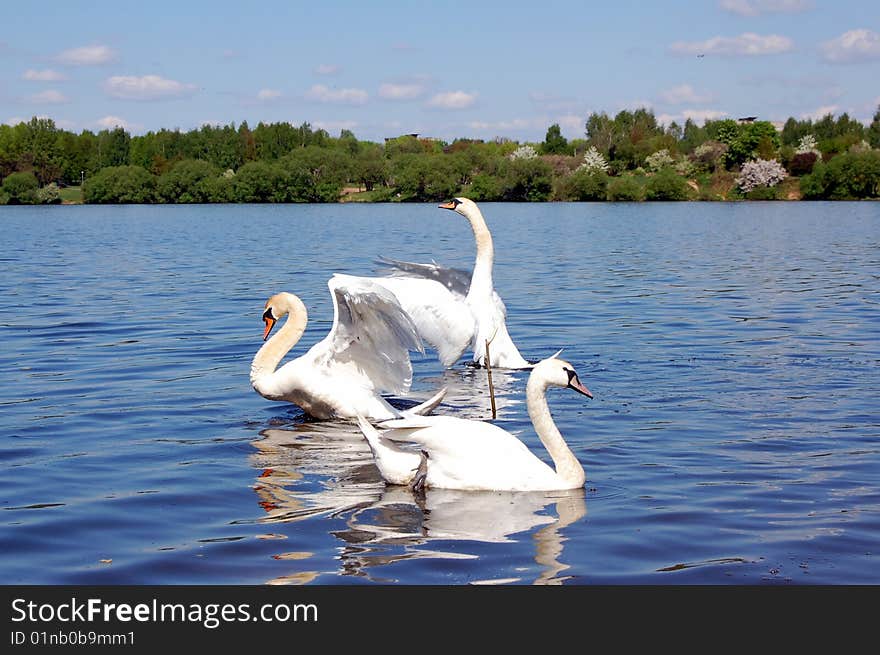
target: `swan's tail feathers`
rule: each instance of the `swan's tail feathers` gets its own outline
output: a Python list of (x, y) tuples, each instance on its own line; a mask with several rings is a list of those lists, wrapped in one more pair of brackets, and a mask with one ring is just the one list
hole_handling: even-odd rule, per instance
[(411, 482), (420, 465), (420, 455), (409, 448), (405, 448), (389, 441), (381, 435), (375, 427), (362, 415), (357, 415), (357, 421), (360, 429), (367, 441), (373, 455), (373, 460), (382, 478), (388, 483), (403, 485)]
[(400, 413), (402, 416), (421, 415), (427, 415), (441, 403), (447, 392), (447, 387), (443, 387), (440, 391), (430, 398), (422, 403)]

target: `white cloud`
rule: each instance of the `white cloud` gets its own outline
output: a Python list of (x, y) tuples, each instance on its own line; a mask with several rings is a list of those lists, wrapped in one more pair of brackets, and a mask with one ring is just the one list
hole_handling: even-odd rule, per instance
[(416, 99), (424, 93), (424, 86), (419, 83), (383, 83), (379, 89), (378, 95), (384, 99), (395, 100), (411, 100)]
[(39, 104), (60, 104), (69, 102), (69, 98), (60, 92), (59, 91), (50, 89), (30, 96), (28, 101)]
[(340, 72), (340, 66), (333, 64), (320, 64), (314, 69), (314, 73), (318, 75), (334, 75)]
[(141, 126), (139, 126), (114, 115), (109, 115), (95, 121), (95, 125), (103, 129), (111, 130), (120, 127), (126, 130), (130, 131)]
[(752, 17), (767, 13), (796, 13), (808, 10), (812, 8), (813, 4), (810, 0), (720, 0), (719, 6), (726, 11), (740, 15)]
[(748, 32), (735, 37), (727, 37), (717, 36), (704, 41), (690, 42), (679, 41), (672, 44), (669, 49), (675, 54), (690, 55), (710, 54), (732, 56), (750, 56), (778, 54), (789, 51), (793, 48), (793, 42), (790, 38), (779, 35), (760, 35)]
[(846, 32), (838, 37), (822, 44), (823, 55), (826, 60), (833, 63), (849, 63), (880, 58), (880, 34), (867, 29), (857, 29)]
[(453, 91), (436, 94), (428, 101), (427, 106), (436, 108), (456, 110), (468, 108), (474, 104), (477, 97), (477, 93), (470, 93), (462, 91)]
[(11, 117), (5, 120), (4, 124), (11, 126), (15, 126), (19, 124), (27, 121), (28, 120), (21, 117)]
[(699, 104), (711, 102), (712, 98), (711, 94), (698, 94), (689, 84), (682, 84), (661, 92), (660, 97), (664, 102), (675, 105), (684, 104)]
[(32, 81), (40, 81), (45, 82), (62, 81), (68, 79), (65, 75), (57, 71), (49, 69), (40, 70), (28, 69), (22, 75), (22, 79)]
[(257, 99), (263, 101), (270, 101), (278, 98), (282, 95), (280, 91), (273, 89), (261, 89), (257, 95)]
[(837, 105), (826, 105), (818, 108), (811, 112), (806, 112), (801, 114), (802, 119), (818, 120), (829, 114), (834, 115), (841, 108)]
[(105, 91), (110, 95), (117, 98), (133, 100), (154, 100), (178, 97), (191, 94), (195, 91), (195, 86), (191, 84), (186, 84), (173, 80), (166, 79), (156, 75), (146, 75), (141, 77), (131, 76), (114, 76), (107, 79), (104, 85)]
[(367, 92), (361, 89), (352, 88), (334, 89), (328, 88), (326, 85), (314, 85), (304, 94), (308, 99), (326, 103), (332, 103), (358, 105), (366, 104), (368, 97)]
[(67, 65), (84, 66), (104, 64), (116, 59), (116, 52), (107, 46), (95, 44), (66, 50), (56, 55), (55, 59), (59, 62)]

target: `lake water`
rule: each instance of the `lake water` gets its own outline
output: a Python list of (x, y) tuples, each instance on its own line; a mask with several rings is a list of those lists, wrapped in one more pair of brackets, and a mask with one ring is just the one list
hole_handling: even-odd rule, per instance
[[(470, 267), (475, 245), (464, 218), (431, 205), (1, 207), (0, 281), (0, 572), (4, 584), (514, 583), (619, 584), (880, 584), (880, 203), (781, 203), (483, 204), (496, 243), (495, 285), (508, 307), (508, 330), (525, 356), (537, 360), (562, 348), (596, 398), (554, 389), (549, 401), (558, 425), (588, 473), (585, 489), (559, 493), (473, 493), (429, 490), (423, 500), (381, 483), (363, 440), (349, 424), (308, 422), (295, 406), (263, 400), (248, 385), (249, 362), (262, 342), (261, 312), (267, 296), (284, 289), (299, 294), (310, 309), (308, 330), (295, 355), (324, 336), (333, 316), (326, 281), (333, 271), (372, 275), (376, 255)], [(433, 358), (415, 356), (412, 399), (424, 399), (443, 384), (451, 389), (439, 413), (489, 419), (485, 374), (460, 364), (444, 373)], [(525, 411), (526, 372), (495, 373), (500, 423), (546, 459)]]

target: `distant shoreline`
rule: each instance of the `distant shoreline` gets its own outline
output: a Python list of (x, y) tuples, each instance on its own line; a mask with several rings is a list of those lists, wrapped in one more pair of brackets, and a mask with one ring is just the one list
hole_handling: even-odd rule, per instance
[(880, 109), (868, 127), (843, 114), (836, 119), (831, 114), (816, 121), (791, 118), (782, 126), (750, 117), (664, 125), (648, 109), (642, 108), (611, 115), (595, 112), (585, 119), (585, 138), (566, 140), (557, 123), (549, 127), (543, 142), (521, 144), (501, 137), (492, 141), (463, 138), (448, 142), (411, 133), (385, 139), (384, 144), (358, 140), (348, 129), (335, 137), (306, 123), (297, 127), (287, 123), (211, 126), (185, 132), (165, 129), (134, 137), (121, 127), (77, 134), (59, 129), (51, 119), (37, 117), (14, 126), (0, 124), (0, 204), (111, 204), (433, 202), (463, 195), (477, 202), (626, 201), (850, 200), (880, 198)]

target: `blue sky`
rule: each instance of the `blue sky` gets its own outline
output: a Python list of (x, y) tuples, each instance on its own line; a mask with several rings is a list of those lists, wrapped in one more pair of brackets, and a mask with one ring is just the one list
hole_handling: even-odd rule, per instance
[(449, 140), (458, 137), (542, 140), (549, 124), (559, 123), (568, 138), (584, 137), (584, 120), (592, 112), (649, 106), (663, 122), (752, 115), (773, 121), (844, 112), (867, 122), (880, 102), (880, 13), (876, 2), (805, 0), (751, 0), (568, 2), (555, 0), (487, 2), (260, 2), (136, 2), (91, 0), (87, 2), (18, 3), (3, 10), (0, 31), (0, 123), (48, 115), (62, 128), (76, 131), (121, 125), (135, 133), (162, 128), (192, 129), (204, 123), (310, 122), (336, 135), (343, 127), (370, 141), (412, 132)]

